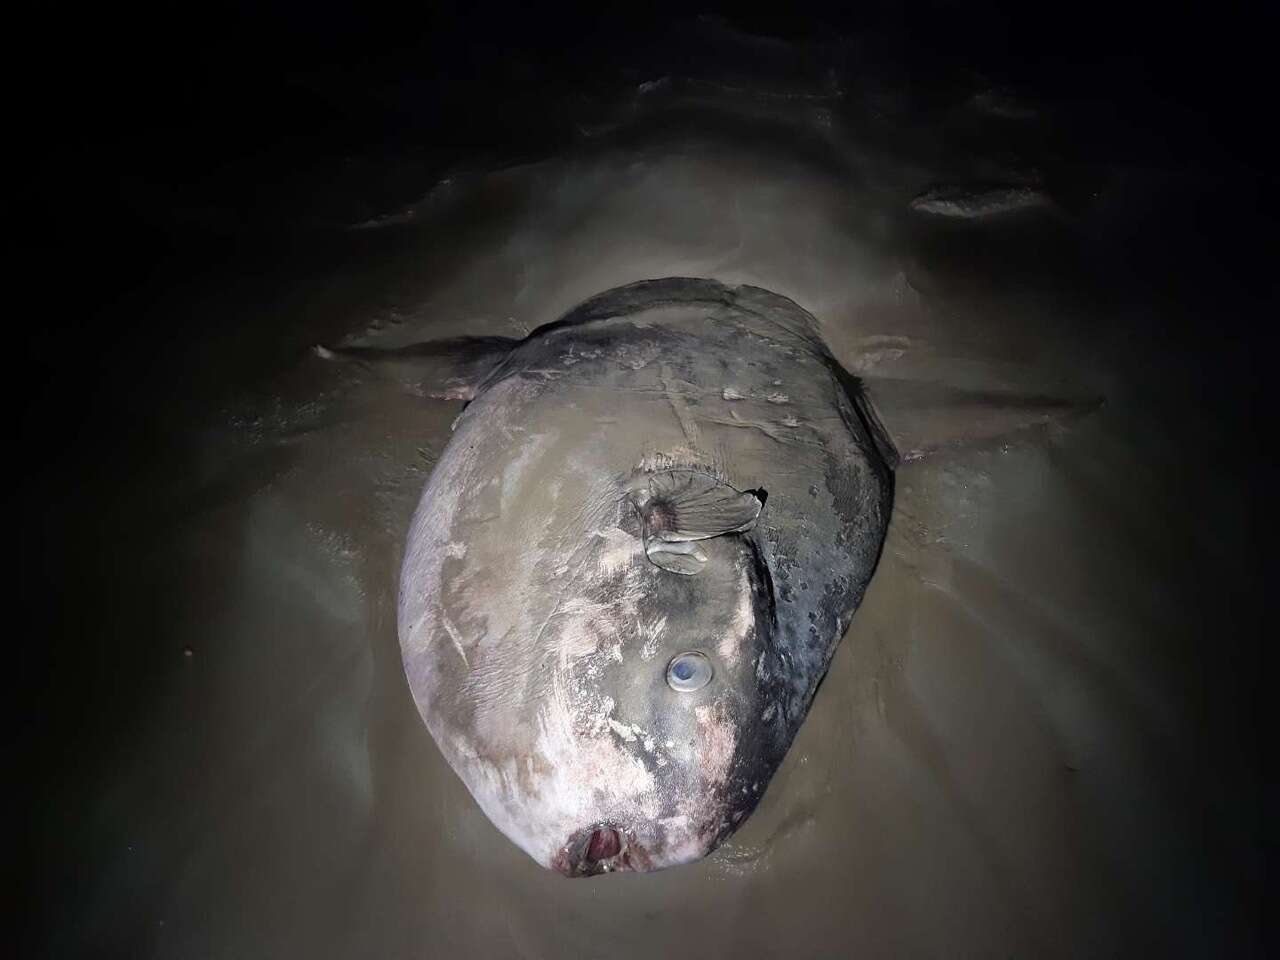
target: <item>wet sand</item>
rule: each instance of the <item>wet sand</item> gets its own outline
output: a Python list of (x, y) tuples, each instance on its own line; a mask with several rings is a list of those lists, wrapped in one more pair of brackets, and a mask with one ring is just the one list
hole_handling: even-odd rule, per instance
[[(36, 919), (46, 955), (161, 957), (1027, 956), (1246, 955), (1257, 947), (1260, 805), (1252, 716), (1259, 636), (1254, 479), (1242, 457), (1257, 360), (1210, 309), (1251, 310), (1253, 290), (1205, 293), (1235, 269), (1203, 254), (1204, 237), (1176, 212), (1240, 203), (1221, 183), (1127, 159), (1062, 154), (1047, 107), (992, 116), (961, 102), (944, 110), (848, 91), (800, 101), (672, 81), (622, 99), (586, 137), (528, 162), (464, 169), (373, 216), (319, 228), (249, 276), (243, 254), (159, 295), (145, 308), (180, 345), (108, 414), (121, 439), (91, 430), (80, 475), (67, 475), (68, 450), (41, 475), (46, 519), (27, 582), (53, 583), (54, 664), (37, 697), (59, 708), (31, 730), (59, 746), (36, 761), (42, 786), (30, 844), (39, 858)], [(901, 466), (891, 530), (879, 568), (794, 746), (754, 816), (709, 860), (662, 873), (571, 882), (539, 868), (494, 829), (444, 762), (417, 715), (401, 670), (395, 624), (397, 575), (408, 519), (460, 405), (411, 397), (359, 371), (323, 365), (308, 353), (315, 341), (395, 345), (457, 334), (520, 336), (599, 290), (670, 274), (754, 283), (791, 297), (820, 317), (831, 348), (853, 373), (1034, 396), (1101, 399), (1101, 406), (1048, 427), (985, 437)], [(987, 182), (1011, 173), (1054, 167), (1064, 207), (954, 223), (909, 210), (909, 200), (935, 182)], [(1008, 409), (995, 400), (974, 422), (998, 422)]]

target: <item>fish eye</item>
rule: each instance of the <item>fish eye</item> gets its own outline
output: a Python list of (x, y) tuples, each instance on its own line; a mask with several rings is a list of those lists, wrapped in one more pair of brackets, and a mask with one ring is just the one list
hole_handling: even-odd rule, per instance
[(681, 692), (693, 692), (707, 685), (712, 678), (714, 671), (710, 660), (700, 652), (689, 651), (677, 655), (669, 662), (666, 673), (666, 681), (672, 689)]

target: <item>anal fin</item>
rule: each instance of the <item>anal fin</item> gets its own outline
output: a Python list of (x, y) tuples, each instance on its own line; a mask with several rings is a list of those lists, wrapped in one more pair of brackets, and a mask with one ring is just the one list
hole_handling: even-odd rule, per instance
[(927, 381), (860, 377), (862, 411), (891, 441), (900, 459), (904, 461), (919, 459), (952, 448), (959, 448), (1000, 441), (1033, 428), (1062, 423), (1095, 410), (1102, 405), (1101, 399), (1060, 397), (994, 390), (990, 391), (971, 390)]

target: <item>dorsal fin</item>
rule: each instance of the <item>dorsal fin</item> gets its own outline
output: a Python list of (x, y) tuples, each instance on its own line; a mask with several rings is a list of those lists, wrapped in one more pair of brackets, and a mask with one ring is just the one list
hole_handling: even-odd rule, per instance
[(501, 337), (460, 337), (395, 348), (380, 348), (359, 346), (336, 348), (316, 346), (314, 351), (321, 359), (353, 363), (397, 383), (415, 395), (441, 399), (472, 400), (480, 384), (510, 353), (522, 341)]

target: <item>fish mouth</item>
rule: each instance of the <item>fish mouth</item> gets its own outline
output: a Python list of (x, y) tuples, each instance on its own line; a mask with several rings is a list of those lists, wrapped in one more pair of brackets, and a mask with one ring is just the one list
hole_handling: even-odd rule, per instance
[(573, 878), (595, 876), (606, 873), (621, 872), (646, 872), (652, 868), (650, 858), (626, 831), (612, 824), (601, 823), (575, 831), (553, 860), (551, 867), (565, 876)]

